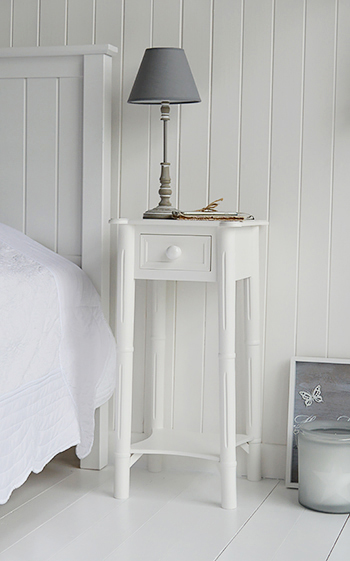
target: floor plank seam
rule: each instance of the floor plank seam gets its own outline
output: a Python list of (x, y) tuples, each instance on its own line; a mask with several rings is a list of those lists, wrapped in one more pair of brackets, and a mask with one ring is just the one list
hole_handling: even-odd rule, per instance
[(349, 520), (350, 516), (349, 514), (344, 522), (344, 523), (336, 539), (333, 544), (329, 553), (325, 560), (326, 561), (328, 561), (329, 560), (336, 545), (345, 527)]
[[(45, 525), (59, 516), (64, 512), (70, 508), (75, 504), (92, 492), (102, 485), (100, 484), (91, 488), (80, 496), (75, 500), (71, 502), (54, 515), (48, 518), (43, 522), (30, 531), (19, 539), (15, 541), (8, 547), (0, 551), (1, 556), (5, 552), (9, 550)], [(37, 498), (61, 483), (67, 479), (74, 474), (74, 470), (69, 475), (40, 493), (19, 507), (11, 511), (14, 512), (25, 505), (30, 503), (33, 499), (37, 499)]]
[(138, 527), (136, 531), (135, 531), (118, 545), (115, 549), (110, 552), (107, 556), (99, 561), (108, 561), (109, 558), (117, 552), (124, 543), (133, 538), (135, 534), (136, 534), (155, 517), (159, 515), (159, 514), (170, 502), (174, 501), (191, 485), (192, 481), (187, 484), (185, 488), (180, 491), (175, 495), (167, 500), (157, 511), (153, 513), (151, 517), (149, 518)]
[(227, 544), (213, 560), (214, 561), (218, 561), (219, 559), (225, 551), (230, 545), (233, 541), (244, 528), (251, 520), (253, 517), (261, 507), (267, 500), (275, 490), (281, 482), (281, 480), (278, 480), (275, 485), (261, 502), (247, 519), (237, 531)]
[[(0, 516), (0, 521), (4, 521), (6, 517), (14, 513), (20, 509), (27, 505), (34, 500), (36, 500), (42, 495), (51, 490), (56, 486), (60, 484), (64, 481), (70, 477), (71, 477), (74, 472), (73, 469), (70, 473), (55, 483), (51, 485), (45, 489), (39, 492), (35, 495), (29, 499), (26, 500), (22, 503), (5, 514)], [(11, 500), (11, 497), (8, 499)], [(15, 488), (14, 493), (16, 490)], [(38, 475), (40, 474), (35, 474)]]
[[(86, 528), (67, 543), (61, 548), (55, 551), (53, 555), (48, 558), (47, 561), (49, 561), (55, 558), (59, 554), (65, 550), (68, 546), (71, 547), (74, 542), (78, 541), (81, 537), (82, 535), (86, 533), (90, 530), (95, 527), (96, 523), (97, 522), (93, 522), (88, 528)], [(120, 500), (122, 499), (117, 499), (115, 500), (119, 502), (115, 505), (115, 509), (119, 508), (123, 502), (124, 503), (128, 499)], [(111, 514), (111, 510), (108, 513), (99, 520), (101, 522)], [(98, 561), (104, 561), (102, 559)]]
[(288, 538), (295, 530), (295, 528), (303, 514), (303, 512), (301, 512), (294, 521), (291, 527), (287, 533), (286, 534), (282, 541), (278, 546), (271, 560), (272, 561), (279, 559), (278, 554), (281, 549), (286, 542), (287, 542)]

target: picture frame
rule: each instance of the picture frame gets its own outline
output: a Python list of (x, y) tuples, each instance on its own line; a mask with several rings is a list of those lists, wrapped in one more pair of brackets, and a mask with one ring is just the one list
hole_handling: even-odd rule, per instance
[(342, 419), (350, 422), (350, 359), (338, 359), (306, 357), (292, 357), (290, 367), (290, 372), (287, 441), (286, 470), (285, 484), (289, 488), (298, 488), (298, 464), (297, 435), (301, 424), (317, 419), (335, 421)]

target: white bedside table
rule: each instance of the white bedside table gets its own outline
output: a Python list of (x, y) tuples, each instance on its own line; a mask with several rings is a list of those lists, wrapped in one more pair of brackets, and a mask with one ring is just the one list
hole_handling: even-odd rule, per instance
[[(118, 371), (115, 414), (115, 498), (126, 499), (129, 495), (130, 466), (143, 454), (175, 454), (213, 460), (220, 463), (221, 481), (221, 502), (223, 508), (231, 509), (236, 507), (236, 447), (241, 446), (248, 454), (248, 479), (255, 481), (261, 479), (261, 407), (262, 395), (259, 305), (259, 236), (261, 227), (266, 226), (268, 222), (251, 220), (242, 222), (223, 221), (143, 220), (111, 219), (112, 229), (117, 228), (117, 291), (116, 328)], [(220, 388), (220, 436), (209, 435), (163, 429), (162, 409), (163, 399), (165, 308), (165, 284), (167, 280), (217, 282), (218, 287), (219, 339), (218, 367)], [(150, 339), (154, 358), (152, 372), (148, 372), (153, 386), (152, 395), (150, 437), (131, 445), (132, 382), (134, 321), (135, 279), (153, 280), (152, 296), (156, 299), (151, 323), (152, 331)], [(246, 339), (248, 362), (247, 405), (245, 434), (236, 434), (235, 375), (235, 314), (236, 282), (243, 279), (245, 284), (246, 316)]]

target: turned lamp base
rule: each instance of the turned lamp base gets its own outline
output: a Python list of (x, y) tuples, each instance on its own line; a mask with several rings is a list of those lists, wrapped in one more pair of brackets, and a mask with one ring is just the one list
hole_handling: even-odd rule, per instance
[(179, 210), (172, 206), (159, 206), (158, 204), (158, 206), (152, 209), (147, 210), (143, 215), (144, 220), (145, 219), (172, 219), (174, 218), (173, 213), (174, 211), (178, 211)]

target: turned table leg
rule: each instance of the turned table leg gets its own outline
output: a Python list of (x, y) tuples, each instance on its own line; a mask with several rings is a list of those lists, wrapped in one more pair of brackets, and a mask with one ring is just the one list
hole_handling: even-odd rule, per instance
[(219, 313), (219, 381), (220, 429), (220, 460), (221, 482), (221, 500), (223, 508), (232, 509), (237, 506), (236, 489), (236, 472), (237, 468), (236, 453), (236, 399), (235, 376), (235, 323), (236, 287), (234, 243), (234, 232), (228, 229), (223, 229), (219, 238), (217, 256)]
[[(145, 422), (144, 431), (149, 437), (154, 430), (161, 429), (164, 427), (164, 372), (165, 362), (166, 300), (166, 281), (154, 280), (148, 282), (147, 294), (148, 308), (148, 331), (149, 335), (147, 345), (147, 354), (145, 388)], [(150, 454), (148, 457), (148, 470), (152, 472), (159, 472), (162, 468), (162, 455), (158, 454)]]
[(246, 422), (246, 433), (252, 436), (252, 440), (249, 443), (249, 452), (247, 460), (247, 478), (252, 481), (257, 481), (261, 479), (261, 445), (262, 421), (261, 417), (262, 413), (261, 392), (262, 392), (260, 338), (259, 287), (259, 270), (257, 264), (253, 275), (245, 280), (246, 323), (246, 339), (248, 366), (248, 386), (247, 399)]
[(128, 498), (130, 482), (130, 457), (131, 433), (132, 397), (133, 353), (134, 325), (134, 296), (135, 292), (134, 269), (134, 234), (133, 229), (120, 225), (118, 229), (117, 277), (116, 326), (117, 354), (117, 375), (115, 409), (115, 476), (114, 497), (121, 499)]

